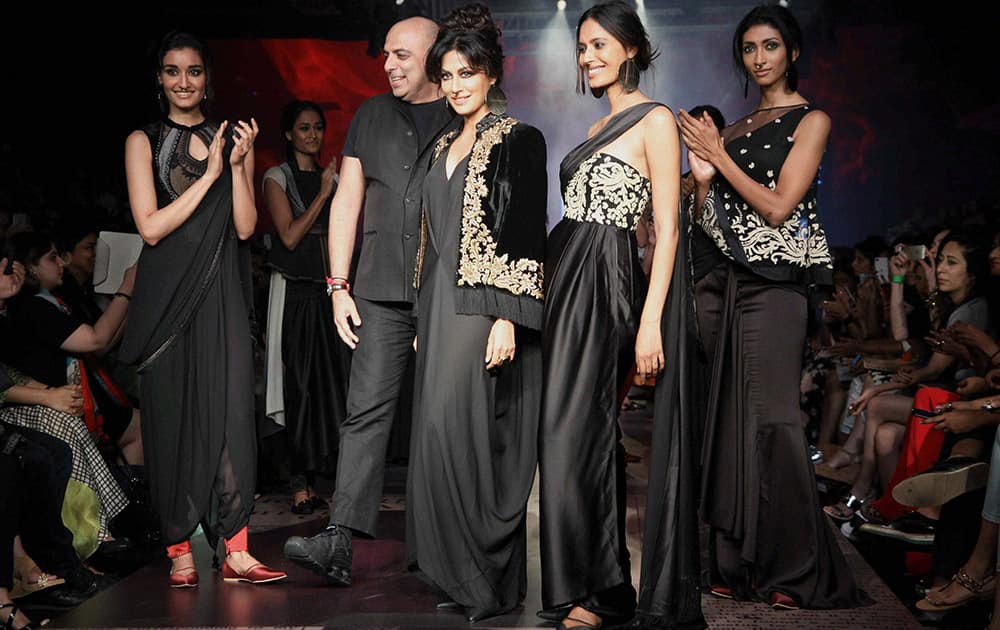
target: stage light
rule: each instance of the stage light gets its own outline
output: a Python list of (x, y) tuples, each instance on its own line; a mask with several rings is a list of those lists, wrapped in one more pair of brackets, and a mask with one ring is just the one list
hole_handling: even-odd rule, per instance
[(557, 10), (562, 11), (564, 11), (566, 7), (566, 0), (559, 0), (556, 2)]

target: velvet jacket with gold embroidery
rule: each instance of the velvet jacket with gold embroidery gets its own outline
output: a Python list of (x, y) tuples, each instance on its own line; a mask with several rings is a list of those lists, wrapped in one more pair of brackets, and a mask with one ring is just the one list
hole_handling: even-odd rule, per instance
[[(488, 114), (477, 125), (476, 139), (471, 150), (464, 187), (458, 267), (456, 273), (457, 293), (457, 312), (465, 314), (481, 314), (510, 320), (520, 325), (537, 330), (541, 328), (542, 317), (544, 248), (546, 239), (547, 196), (546, 149), (543, 136), (537, 129), (505, 115)], [(418, 289), (424, 253), (427, 246), (426, 217), (424, 213), (414, 282)], [(446, 154), (447, 149), (458, 134), (457, 129), (442, 137), (435, 147), (432, 163)]]

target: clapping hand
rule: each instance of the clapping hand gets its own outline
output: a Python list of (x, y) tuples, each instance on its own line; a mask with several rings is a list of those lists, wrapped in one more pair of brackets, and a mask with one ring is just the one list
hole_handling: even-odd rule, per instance
[(318, 197), (324, 199), (328, 197), (333, 192), (335, 184), (337, 180), (337, 162), (335, 158), (330, 160), (329, 164), (323, 169), (321, 176), (321, 185)]
[(234, 147), (230, 155), (230, 162), (232, 166), (242, 165), (245, 157), (253, 147), (254, 141), (258, 133), (258, 127), (254, 118), (251, 119), (249, 124), (241, 120), (237, 122), (233, 129), (233, 135)]
[(209, 147), (206, 170), (203, 176), (212, 181), (216, 180), (222, 172), (223, 164), (222, 150), (225, 142), (223, 136), (224, 130), (226, 129), (228, 122), (224, 120), (217, 130)]
[[(696, 158), (714, 165), (715, 158), (719, 157), (720, 152), (724, 152), (724, 141), (710, 116), (705, 111), (700, 118), (693, 117), (686, 111), (682, 109), (678, 113), (678, 120), (684, 142), (689, 147), (689, 162), (691, 153), (695, 154)], [(692, 163), (692, 173), (696, 169)]]

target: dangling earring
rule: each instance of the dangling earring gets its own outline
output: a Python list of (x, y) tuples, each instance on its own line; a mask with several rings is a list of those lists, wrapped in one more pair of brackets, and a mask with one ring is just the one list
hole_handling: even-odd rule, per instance
[(749, 77), (746, 73), (745, 75), (744, 90), (744, 99), (748, 98), (748, 93)]
[(488, 90), (486, 96), (486, 104), (490, 112), (499, 116), (505, 114), (507, 110), (507, 98), (504, 92), (497, 84), (492, 84)]
[(634, 58), (628, 58), (619, 66), (618, 79), (622, 86), (623, 90), (627, 93), (633, 92), (638, 88), (639, 82), (639, 71), (638, 66)]

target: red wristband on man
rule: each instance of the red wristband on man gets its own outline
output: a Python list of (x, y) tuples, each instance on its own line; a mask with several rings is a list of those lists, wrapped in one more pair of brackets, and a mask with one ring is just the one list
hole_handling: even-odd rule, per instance
[(343, 290), (350, 291), (350, 285), (347, 278), (326, 276), (327, 290), (327, 294), (332, 296), (334, 291)]

